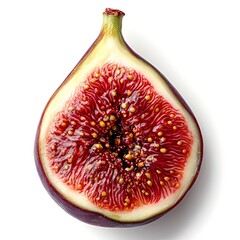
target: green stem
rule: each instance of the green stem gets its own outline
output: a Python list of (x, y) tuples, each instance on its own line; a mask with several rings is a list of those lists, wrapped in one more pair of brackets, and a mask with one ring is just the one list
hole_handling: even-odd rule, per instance
[(107, 8), (103, 14), (103, 20), (102, 31), (104, 35), (116, 36), (120, 38), (122, 38), (122, 19), (125, 14), (122, 11), (114, 9)]

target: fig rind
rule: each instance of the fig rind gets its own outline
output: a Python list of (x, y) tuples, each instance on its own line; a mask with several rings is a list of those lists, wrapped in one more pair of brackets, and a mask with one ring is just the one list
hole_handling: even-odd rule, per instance
[[(178, 204), (188, 191), (197, 178), (201, 165), (203, 150), (203, 145), (202, 138), (199, 126), (192, 112), (181, 96), (163, 75), (150, 64), (135, 53), (130, 48), (125, 42), (121, 33), (121, 22), (123, 14), (121, 11), (108, 9), (104, 14), (103, 28), (98, 38), (63, 83), (54, 94), (49, 101), (45, 109), (39, 124), (38, 131), (36, 136), (35, 151), (35, 157), (37, 169), (44, 186), (55, 201), (64, 209), (73, 216), (85, 222), (95, 225), (113, 227), (129, 227), (148, 223), (156, 219), (164, 214)], [(194, 132), (195, 149), (194, 150), (196, 159), (194, 163), (195, 165), (190, 174), (192, 174), (186, 187), (177, 199), (165, 208), (163, 208), (144, 217), (138, 217), (136, 213), (134, 218), (121, 218), (119, 214), (113, 213), (109, 214), (102, 210), (92, 211), (91, 208), (87, 210), (73, 202), (72, 200), (63, 194), (56, 184), (50, 177), (51, 174), (47, 168), (43, 160), (44, 151), (42, 149), (43, 138), (42, 133), (47, 132), (48, 124), (45, 122), (51, 122), (56, 114), (63, 106), (70, 96), (75, 94), (75, 86), (83, 82), (87, 75), (101, 63), (101, 65), (110, 61), (120, 63), (124, 63), (134, 69), (140, 69), (146, 75), (147, 79), (156, 79), (152, 83), (159, 93), (164, 95), (171, 103), (178, 99), (176, 106), (181, 108), (181, 112), (190, 119), (191, 128)], [(162, 84), (166, 90), (164, 93), (157, 86)]]

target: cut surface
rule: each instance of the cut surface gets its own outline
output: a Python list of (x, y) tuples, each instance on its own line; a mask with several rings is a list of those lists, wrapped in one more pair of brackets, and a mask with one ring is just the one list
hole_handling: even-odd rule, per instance
[[(104, 12), (103, 26), (98, 38), (63, 83), (52, 96), (45, 109), (41, 119), (36, 140), (36, 162), (43, 184), (57, 203), (72, 215), (84, 221), (98, 225), (115, 226), (115, 224), (148, 222), (174, 207), (184, 196), (195, 180), (200, 168), (202, 153), (202, 144), (201, 135), (197, 122), (186, 104), (165, 78), (153, 67), (137, 55), (126, 45), (121, 32), (121, 21), (124, 13), (118, 10), (108, 9)], [(103, 223), (97, 221), (104, 218)], [(96, 220), (88, 219), (92, 217)]]
[(57, 113), (49, 127), (45, 142), (47, 155), (47, 164), (53, 175), (70, 189), (79, 193), (83, 193), (92, 204), (100, 208), (115, 212), (131, 211), (142, 206), (157, 203), (176, 193), (181, 188), (185, 167), (192, 149), (193, 137), (187, 126), (186, 120), (176, 109), (154, 90), (149, 81), (142, 75), (132, 69), (114, 64), (108, 64), (93, 71), (81, 85), (59, 113)]

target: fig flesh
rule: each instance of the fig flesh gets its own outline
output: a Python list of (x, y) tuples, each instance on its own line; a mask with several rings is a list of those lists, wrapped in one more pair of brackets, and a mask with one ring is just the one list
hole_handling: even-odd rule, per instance
[(36, 137), (35, 150), (35, 158), (37, 169), (44, 186), (56, 202), (71, 215), (85, 222), (100, 226), (123, 227), (145, 224), (152, 221), (168, 211), (181, 201), (196, 179), (200, 169), (202, 158), (202, 138), (198, 124), (193, 114), (181, 97), (161, 73), (131, 50), (124, 40), (121, 31), (123, 12), (115, 9), (107, 9), (103, 14), (103, 24), (102, 29), (98, 37), (91, 47), (51, 98), (45, 108), (40, 121)]

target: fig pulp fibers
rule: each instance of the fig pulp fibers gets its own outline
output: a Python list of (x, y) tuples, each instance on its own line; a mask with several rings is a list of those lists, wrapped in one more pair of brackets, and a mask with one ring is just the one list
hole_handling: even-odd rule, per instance
[(76, 88), (74, 95), (67, 101), (62, 110), (57, 113), (49, 127), (45, 141), (47, 152), (47, 159), (52, 173), (70, 188), (80, 193), (84, 193), (92, 203), (99, 207), (113, 211), (129, 211), (144, 205), (158, 202), (175, 192), (181, 185), (184, 174), (184, 169), (191, 151), (193, 140), (192, 134), (188, 128), (185, 118), (169, 102), (156, 92), (148, 79), (136, 70), (113, 63), (108, 63), (97, 68), (87, 76), (84, 82)]

